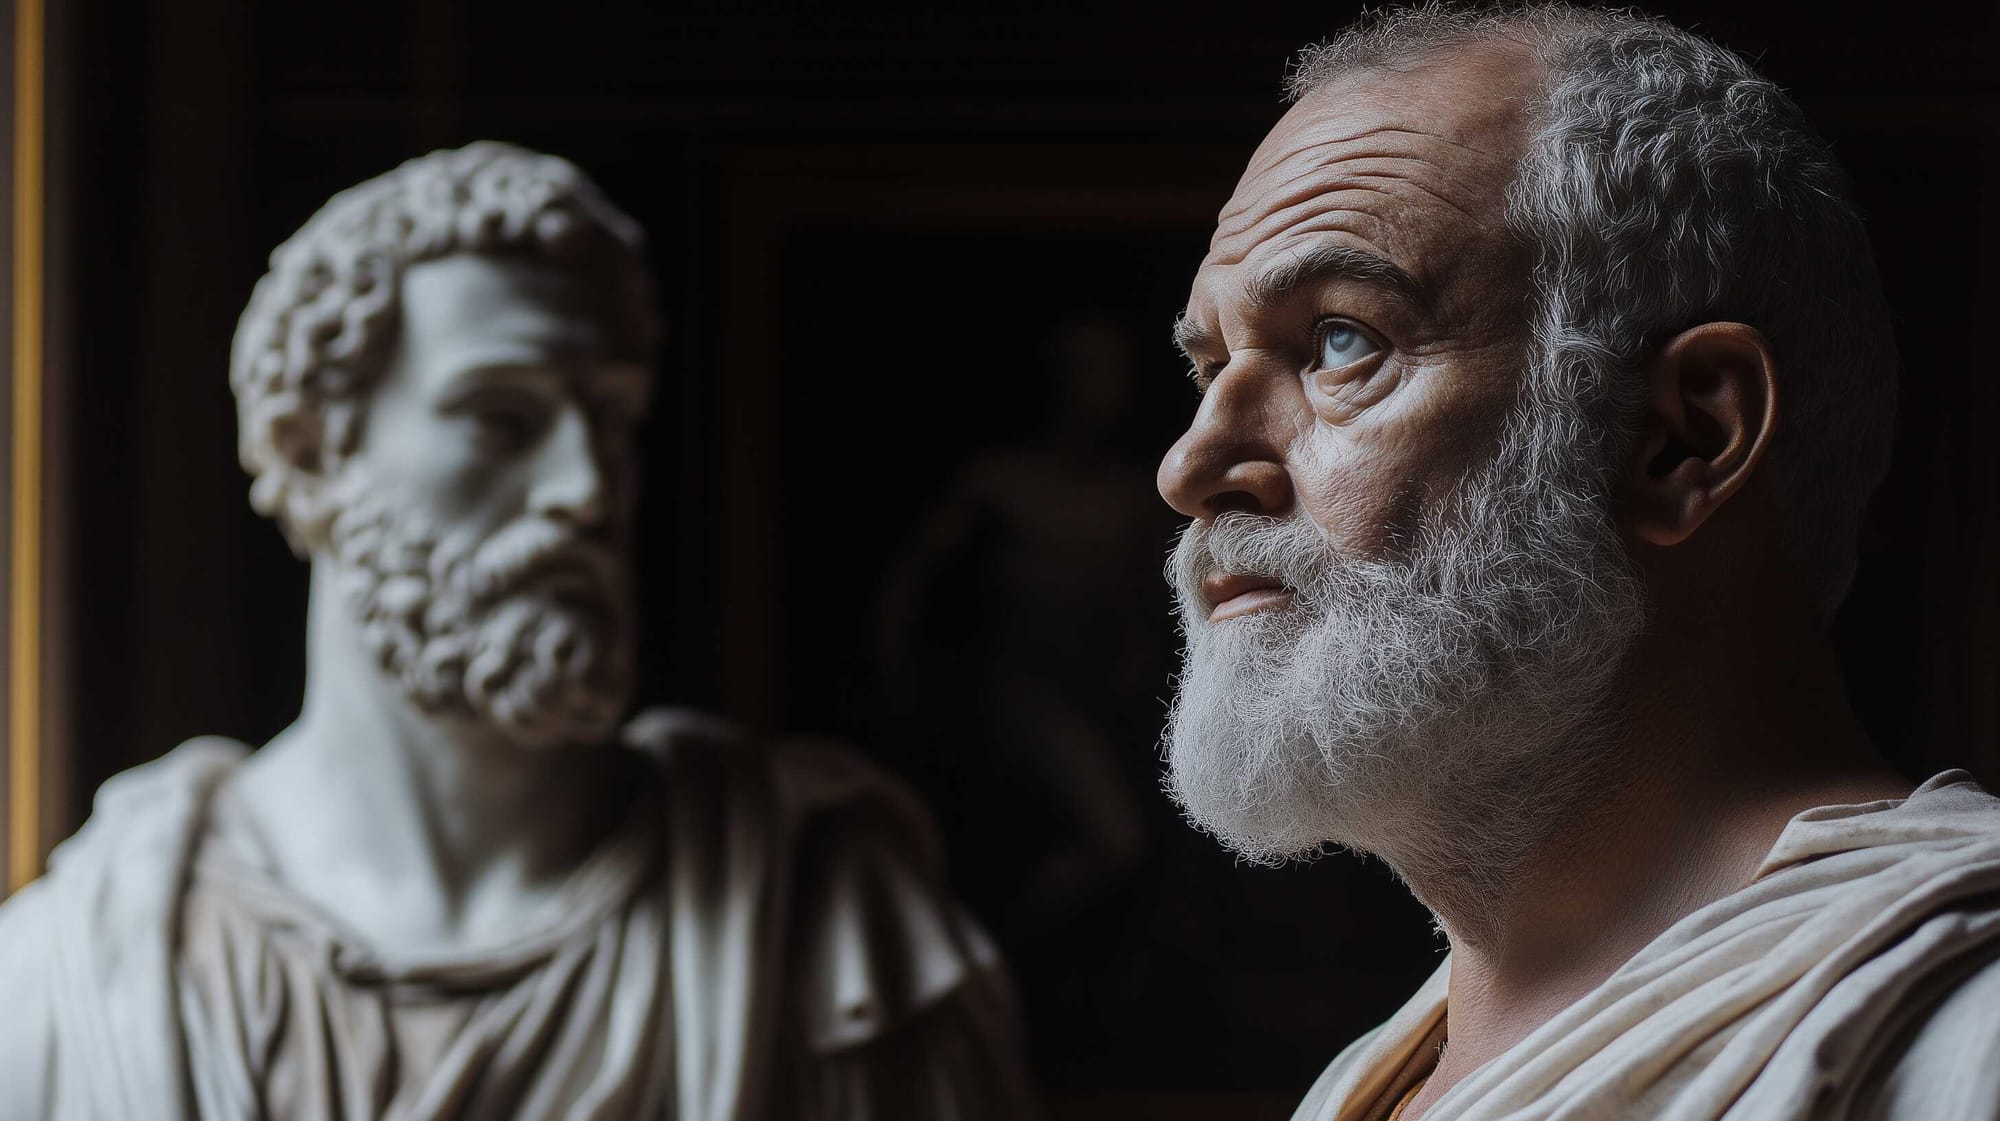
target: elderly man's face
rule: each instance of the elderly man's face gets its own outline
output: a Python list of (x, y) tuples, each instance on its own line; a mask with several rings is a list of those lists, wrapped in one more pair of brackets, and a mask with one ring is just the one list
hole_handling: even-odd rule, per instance
[(1524, 146), (1522, 104), (1535, 70), (1523, 51), (1496, 44), (1418, 65), (1350, 74), (1301, 101), (1261, 145), (1223, 214), (1178, 330), (1204, 392), (1193, 423), (1159, 468), (1161, 494), (1191, 520), (1171, 568), (1189, 645), (1166, 741), (1172, 791), (1194, 820), (1249, 857), (1270, 859), (1309, 852), (1330, 841), (1369, 849), (1404, 867), (1451, 859), (1470, 832), (1438, 825), (1482, 816), (1499, 829), (1472, 839), (1489, 850), (1523, 849), (1535, 800), (1574, 785), (1588, 751), (1576, 750), (1642, 617), (1641, 597), (1592, 482), (1602, 475), (1572, 447), (1584, 421), (1579, 403), (1521, 391), (1533, 371), (1526, 255), (1504, 227), (1504, 195)]
[(460, 254), (411, 266), (403, 276), (399, 341), (387, 372), (369, 393), (360, 450), (337, 468), (342, 509), (334, 524), (331, 548), (368, 643), (420, 704), (494, 722), (516, 740), (533, 745), (600, 739), (614, 728), (629, 693), (632, 603), (626, 551), (633, 496), (633, 433), (650, 387), (650, 371), (617, 353), (586, 285), (535, 260)]
[[(1524, 344), (1525, 257), (1503, 226), (1503, 197), (1524, 143), (1520, 108), (1530, 70), (1520, 50), (1485, 47), (1402, 73), (1367, 71), (1339, 81), (1296, 104), (1259, 147), (1223, 212), (1178, 329), (1204, 394), (1193, 424), (1165, 458), (1157, 478), (1162, 495), (1183, 515), (1201, 520), (1228, 511), (1309, 518), (1340, 549), (1371, 556), (1392, 553), (1428, 503), (1457, 485), (1470, 465), (1487, 454), (1517, 384)], [(1229, 599), (1234, 587), (1216, 587), (1220, 614), (1250, 609), (1271, 596)]]

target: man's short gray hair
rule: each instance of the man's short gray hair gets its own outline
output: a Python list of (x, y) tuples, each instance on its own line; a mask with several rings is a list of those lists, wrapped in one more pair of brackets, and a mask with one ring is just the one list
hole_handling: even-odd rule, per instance
[(1608, 494), (1643, 403), (1637, 370), (1647, 356), (1681, 330), (1709, 320), (1741, 320), (1765, 334), (1780, 364), (1779, 422), (1771, 455), (1791, 554), (1822, 617), (1829, 620), (1852, 584), (1864, 506), (1887, 470), (1893, 433), (1896, 354), (1872, 253), (1842, 170), (1791, 99), (1738, 55), (1700, 36), (1629, 10), (1589, 10), (1556, 3), (1477, 7), (1435, 2), (1371, 13), (1333, 39), (1300, 53), (1287, 80), (1290, 96), (1300, 98), (1351, 71), (1409, 66), (1475, 43), (1503, 40), (1527, 45), (1547, 72), (1530, 112), (1531, 140), (1508, 198), (1510, 224), (1532, 247), (1531, 299), (1536, 368), (1522, 402), (1530, 408), (1539, 394), (1564, 393), (1586, 401), (1601, 427), (1580, 437), (1596, 444)]
[(318, 476), (353, 450), (360, 438), (365, 396), (387, 368), (399, 329), (401, 276), (410, 265), (460, 252), (533, 256), (602, 284), (608, 322), (618, 343), (634, 357), (649, 358), (659, 330), (640, 228), (569, 161), (503, 143), (485, 141), (425, 155), (336, 195), (270, 255), (270, 271), (259, 281), (238, 325), (232, 350), (231, 382), (239, 407), (239, 459), (253, 478), (252, 507), (278, 520), (296, 549), (309, 549), (321, 540), (332, 512)]

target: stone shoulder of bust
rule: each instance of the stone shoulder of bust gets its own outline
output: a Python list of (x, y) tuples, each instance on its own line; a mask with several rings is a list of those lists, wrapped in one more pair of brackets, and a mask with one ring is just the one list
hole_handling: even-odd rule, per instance
[(653, 709), (628, 724), (624, 741), (661, 758), (670, 790), (679, 782), (684, 797), (716, 805), (717, 777), (686, 782), (691, 771), (722, 777), (745, 802), (761, 802), (770, 817), (769, 835), (783, 838), (795, 919), (789, 936), (797, 952), (790, 989), (808, 1044), (815, 1052), (832, 1053), (877, 1039), (972, 985), (1005, 985), (998, 951), (949, 894), (938, 830), (927, 808), (908, 786), (852, 748), (826, 738), (761, 738), (718, 716), (687, 709)]

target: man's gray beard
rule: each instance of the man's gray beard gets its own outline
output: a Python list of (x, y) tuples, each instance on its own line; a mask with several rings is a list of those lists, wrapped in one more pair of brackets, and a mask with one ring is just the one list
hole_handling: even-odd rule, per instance
[(328, 533), (339, 569), (342, 597), (353, 614), (361, 641), (414, 704), (427, 713), (460, 715), (493, 725), (514, 742), (534, 747), (603, 742), (614, 733), (630, 696), (635, 638), (625, 601), (626, 569), (615, 555), (552, 520), (521, 517), (468, 548), (444, 549), (433, 531), (388, 500), (358, 494), (343, 505)]
[[(1578, 431), (1558, 418), (1523, 425), (1517, 417), (1500, 453), (1418, 528), (1401, 558), (1369, 559), (1338, 555), (1312, 521), (1230, 513), (1185, 529), (1169, 568), (1188, 645), (1166, 736), (1169, 791), (1191, 820), (1247, 859), (1264, 864), (1313, 856), (1332, 843), (1382, 856), (1440, 913), (1478, 911), (1478, 898), (1499, 888), (1579, 797), (1595, 770), (1598, 736), (1624, 656), (1644, 623), (1643, 591), (1619, 543), (1586, 453), (1563, 444), (1557, 433)], [(1209, 623), (1200, 580), (1213, 570), (1275, 576), (1295, 591), (1291, 602), (1218, 623)]]

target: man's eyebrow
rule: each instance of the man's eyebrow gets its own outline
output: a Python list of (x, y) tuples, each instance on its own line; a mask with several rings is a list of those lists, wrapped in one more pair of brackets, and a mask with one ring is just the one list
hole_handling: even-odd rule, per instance
[(1176, 317), (1172, 326), (1172, 336), (1175, 347), (1183, 356), (1193, 360), (1193, 351), (1212, 342), (1212, 334), (1186, 313), (1182, 312)]
[(1245, 300), (1256, 309), (1268, 309), (1290, 296), (1297, 288), (1313, 282), (1336, 277), (1345, 278), (1381, 287), (1400, 300), (1420, 307), (1427, 302), (1425, 289), (1415, 277), (1401, 267), (1383, 257), (1351, 246), (1322, 242), (1315, 245), (1285, 254), (1280, 260), (1252, 276), (1245, 285)]

